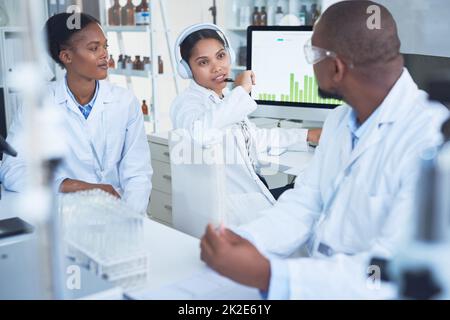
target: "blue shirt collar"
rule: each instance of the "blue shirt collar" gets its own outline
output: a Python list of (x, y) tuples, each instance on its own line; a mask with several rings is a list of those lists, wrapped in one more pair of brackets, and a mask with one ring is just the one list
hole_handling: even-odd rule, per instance
[(350, 112), (348, 122), (348, 127), (352, 135), (353, 149), (355, 146), (368, 129), (375, 120), (376, 116), (379, 112), (380, 108), (377, 108), (363, 124), (360, 124), (358, 121), (356, 112), (352, 109)]
[(99, 89), (99, 82), (100, 81), (96, 80), (96, 84), (95, 91), (94, 95), (90, 102), (85, 105), (81, 105), (76, 99), (74, 95), (71, 91), (68, 85), (67, 80), (67, 75), (65, 78), (65, 86), (68, 94), (71, 98), (77, 107), (85, 109), (89, 107), (92, 108), (93, 108), (95, 104), (98, 95)]

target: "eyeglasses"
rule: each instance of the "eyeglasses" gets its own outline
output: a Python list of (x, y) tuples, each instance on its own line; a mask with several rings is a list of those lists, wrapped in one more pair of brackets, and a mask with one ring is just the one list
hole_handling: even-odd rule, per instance
[(311, 39), (309, 39), (304, 46), (304, 51), (306, 59), (307, 62), (312, 65), (316, 64), (322, 61), (327, 58), (336, 58), (337, 56), (336, 52), (331, 51), (318, 47), (312, 45), (312, 43)]

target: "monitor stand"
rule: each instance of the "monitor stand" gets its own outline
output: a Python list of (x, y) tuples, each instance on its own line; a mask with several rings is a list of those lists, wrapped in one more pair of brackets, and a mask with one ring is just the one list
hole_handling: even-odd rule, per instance
[(312, 128), (322, 128), (324, 124), (324, 122), (316, 121), (302, 121), (302, 127), (307, 129)]

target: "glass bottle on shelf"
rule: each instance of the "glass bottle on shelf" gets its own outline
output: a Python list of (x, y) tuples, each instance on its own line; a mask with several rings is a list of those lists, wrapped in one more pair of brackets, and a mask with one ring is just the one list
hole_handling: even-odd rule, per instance
[(124, 56), (121, 54), (120, 54), (117, 62), (117, 66), (119, 69), (123, 69), (124, 67)]
[(135, 24), (135, 7), (131, 0), (128, 0), (126, 5), (121, 9), (121, 21), (122, 25), (127, 26), (134, 26)]
[(144, 70), (144, 65), (142, 60), (141, 59), (140, 55), (136, 55), (135, 58), (135, 60), (133, 64), (133, 69), (136, 70), (140, 70), (140, 71)]
[(144, 116), (144, 121), (149, 121), (149, 111), (148, 107), (146, 103), (146, 100), (143, 100), (142, 107), (141, 105), (142, 112)]
[(164, 66), (163, 61), (161, 56), (158, 56), (158, 72), (159, 74), (163, 74), (164, 72)]
[(251, 14), (251, 9), (249, 6), (245, 6), (240, 8), (240, 16), (239, 27), (244, 28), (248, 27), (248, 25), (252, 23)]
[(308, 13), (307, 10), (306, 5), (302, 5), (301, 8), (299, 15), (300, 26), (305, 26), (307, 23), (307, 17)]
[(8, 25), (9, 23), (9, 17), (7, 13), (6, 9), (3, 4), (4, 3), (0, 3), (0, 27), (3, 27)]
[(267, 25), (271, 26), (274, 25), (275, 9), (275, 7), (271, 5), (269, 5), (267, 9)]
[(313, 27), (318, 19), (319, 19), (320, 15), (320, 10), (319, 12), (317, 4), (312, 4), (311, 9), (311, 24)]
[(277, 9), (275, 16), (275, 23), (276, 25), (280, 25), (281, 21), (284, 16), (284, 14), (281, 6), (278, 6)]
[(108, 62), (108, 67), (112, 69), (115, 69), (116, 66), (115, 61), (112, 55), (111, 54)]
[(241, 41), (240, 46), (238, 52), (238, 65), (241, 66), (246, 66), (247, 64), (247, 47), (244, 41)]
[(252, 25), (257, 26), (259, 26), (261, 23), (261, 15), (258, 9), (255, 5), (254, 10), (252, 17)]
[(267, 26), (267, 19), (268, 21), (267, 16), (266, 8), (264, 5), (261, 9), (260, 16), (260, 25), (263, 26)]
[(127, 58), (126, 57), (125, 69), (129, 71), (131, 71), (133, 68), (133, 62), (131, 58), (131, 56), (126, 56)]
[(152, 70), (151, 62), (150, 57), (144, 57), (144, 62), (143, 60), (144, 66), (144, 70), (148, 72)]
[(232, 0), (232, 16), (231, 25), (236, 27), (240, 25), (240, 17), (237, 0)]
[(111, 26), (117, 26), (121, 25), (121, 7), (119, 1), (120, 0), (114, 0), (114, 5), (110, 8), (108, 10), (108, 24)]
[(136, 25), (141, 26), (150, 25), (150, 11), (149, 6), (147, 0), (142, 0), (140, 4), (136, 7), (135, 14), (135, 21)]

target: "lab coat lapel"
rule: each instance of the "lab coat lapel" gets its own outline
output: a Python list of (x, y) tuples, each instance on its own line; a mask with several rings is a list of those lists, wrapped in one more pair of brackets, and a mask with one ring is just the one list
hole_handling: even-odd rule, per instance
[(389, 128), (388, 124), (392, 124), (403, 114), (407, 113), (409, 108), (414, 102), (418, 95), (417, 85), (414, 82), (408, 71), (404, 69), (403, 73), (386, 98), (379, 107), (380, 109), (373, 123), (371, 128), (369, 128), (367, 133), (357, 145), (353, 151), (347, 164), (344, 169), (348, 169), (351, 166), (366, 152), (380, 143), (385, 137)]
[(105, 159), (106, 155), (107, 133), (108, 124), (107, 121), (108, 117), (106, 116), (108, 107), (112, 100), (111, 92), (111, 88), (109, 84), (104, 81), (99, 81), (99, 91), (93, 108), (87, 120), (88, 125), (91, 132), (92, 139), (92, 143), (101, 161)]
[(275, 203), (276, 201), (273, 196), (256, 174), (252, 164), (248, 156), (247, 155), (247, 147), (246, 147), (243, 135), (237, 132), (240, 132), (240, 128), (233, 128), (233, 130), (237, 130), (239, 131), (234, 133), (234, 134), (239, 151), (241, 154), (245, 162), (245, 164), (251, 175), (258, 185), (261, 191), (271, 203)]
[(382, 140), (386, 131), (381, 127), (378, 121), (373, 124), (373, 126), (369, 130), (368, 134), (357, 144), (355, 148), (351, 154), (347, 164), (344, 169), (344, 170), (351, 166), (366, 152), (380, 143)]
[(57, 105), (60, 105), (66, 108), (80, 117), (83, 117), (80, 111), (68, 94), (67, 89), (65, 83), (65, 79), (58, 81), (55, 92), (55, 101)]

